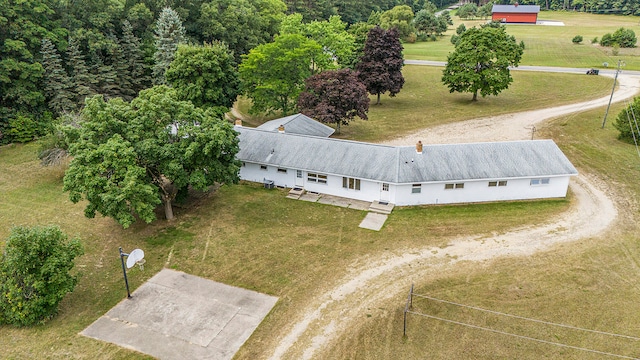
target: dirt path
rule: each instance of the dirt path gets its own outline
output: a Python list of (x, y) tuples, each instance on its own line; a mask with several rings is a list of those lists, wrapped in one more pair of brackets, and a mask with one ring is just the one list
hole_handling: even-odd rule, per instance
[[(453, 265), (460, 261), (482, 261), (504, 256), (523, 256), (547, 249), (556, 244), (596, 236), (609, 228), (617, 217), (616, 205), (607, 194), (606, 186), (585, 173), (571, 180), (571, 188), (576, 198), (576, 204), (568, 211), (552, 222), (512, 230), (504, 234), (456, 238), (447, 248), (422, 248), (398, 250), (397, 254), (373, 259), (361, 259), (335, 287), (316, 297), (297, 317), (287, 333), (283, 333), (269, 359), (311, 359), (318, 350), (325, 348), (333, 340), (345, 332), (349, 323), (361, 317), (363, 313), (390, 298), (396, 298), (406, 292), (413, 280), (441, 271), (443, 267)], [(393, 140), (388, 144), (401, 145), (412, 145), (419, 139), (425, 143), (445, 143), (531, 139), (531, 127), (548, 119), (605, 105), (610, 100), (608, 96), (597, 100), (565, 106), (473, 120), (423, 130), (413, 135)], [(614, 102), (629, 98), (637, 93), (640, 77), (620, 75), (620, 88), (615, 92)]]

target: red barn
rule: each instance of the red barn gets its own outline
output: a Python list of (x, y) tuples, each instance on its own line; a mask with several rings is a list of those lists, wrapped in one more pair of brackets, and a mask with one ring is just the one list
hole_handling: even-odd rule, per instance
[(492, 10), (492, 21), (499, 21), (505, 23), (536, 23), (538, 14), (540, 11), (540, 5), (498, 5), (494, 4)]

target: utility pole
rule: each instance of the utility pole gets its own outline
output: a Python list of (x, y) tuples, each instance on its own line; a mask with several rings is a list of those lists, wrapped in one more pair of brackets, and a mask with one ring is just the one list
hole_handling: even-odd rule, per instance
[(615, 88), (618, 75), (620, 71), (620, 69), (622, 65), (623, 64), (621, 60), (618, 60), (618, 63), (616, 71), (614, 78), (614, 81), (610, 97), (606, 111), (604, 117), (602, 125), (602, 129), (604, 129), (606, 123), (606, 119), (608, 114)]

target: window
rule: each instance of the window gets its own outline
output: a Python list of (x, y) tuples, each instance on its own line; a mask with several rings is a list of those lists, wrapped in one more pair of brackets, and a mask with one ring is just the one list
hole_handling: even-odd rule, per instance
[(382, 191), (387, 191), (388, 193), (389, 189), (389, 184), (387, 183), (383, 183), (382, 186)]
[(345, 177), (343, 177), (343, 188), (353, 189), (356, 190), (360, 190), (360, 186), (361, 182), (360, 179), (351, 178)]
[(282, 168), (278, 168), (277, 171), (277, 172), (281, 173), (285, 173), (285, 174), (287, 173), (287, 169)]
[(413, 184), (412, 187), (412, 193), (416, 194), (417, 193), (421, 193), (421, 184)]
[(301, 178), (303, 177), (302, 172), (302, 170), (296, 170), (296, 176), (297, 178)]
[(451, 183), (449, 184), (445, 184), (445, 190), (456, 189), (463, 189), (464, 187), (464, 183)]
[(322, 184), (327, 184), (327, 175), (323, 174), (312, 173), (308, 173), (307, 176), (307, 181), (312, 182), (314, 182)]
[(501, 180), (503, 181), (490, 181), (488, 184), (489, 187), (503, 186), (507, 186), (507, 181), (505, 180)]
[(260, 168), (262, 170), (267, 170), (267, 166), (265, 165), (261, 165)]
[(548, 178), (543, 178), (541, 179), (531, 179), (530, 184), (532, 186), (544, 185), (548, 185), (550, 183), (550, 179)]

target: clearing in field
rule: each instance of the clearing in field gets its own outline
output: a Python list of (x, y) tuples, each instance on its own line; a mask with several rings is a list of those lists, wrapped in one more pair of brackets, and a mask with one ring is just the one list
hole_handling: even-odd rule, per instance
[(277, 302), (277, 298), (252, 291), (230, 286), (172, 270), (164, 269), (146, 282), (135, 291), (131, 299), (125, 299), (80, 333), (85, 336), (112, 343), (163, 359), (231, 359)]

